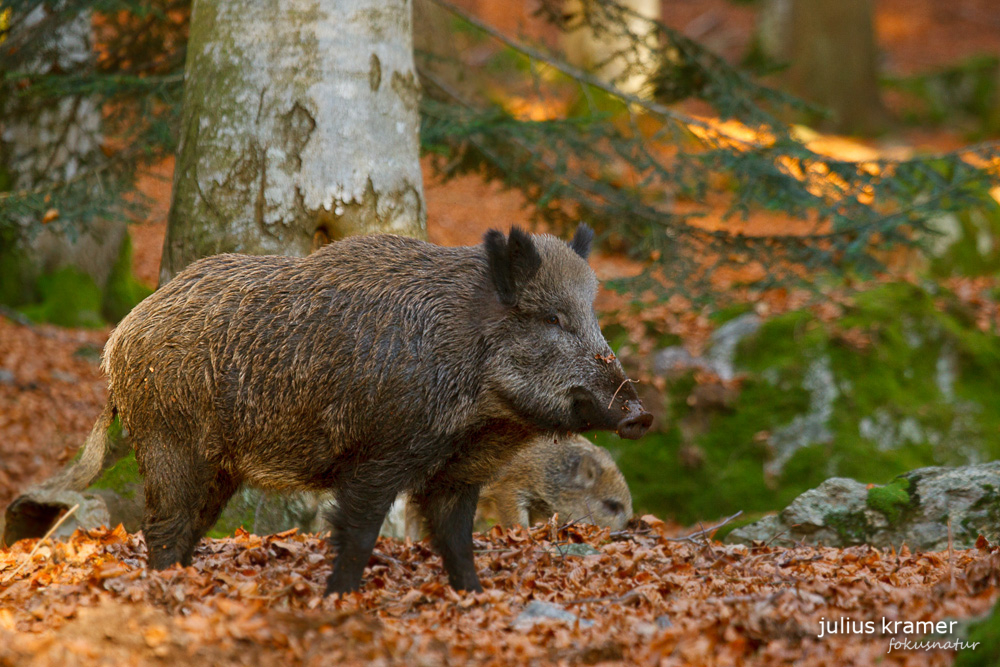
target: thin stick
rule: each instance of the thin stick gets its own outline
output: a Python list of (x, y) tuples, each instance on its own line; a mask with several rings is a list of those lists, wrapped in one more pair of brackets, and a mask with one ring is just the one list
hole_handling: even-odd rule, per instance
[(619, 386), (608, 405), (608, 409), (610, 409), (614, 401), (621, 389), (626, 383), (631, 382), (635, 383), (639, 381), (626, 378)]
[(948, 531), (948, 540), (949, 562), (949, 570), (950, 586), (952, 590), (955, 587), (953, 561), (954, 561), (953, 542), (953, 536), (951, 518), (950, 515), (947, 523)]
[(706, 536), (722, 527), (743, 514), (742, 509), (736, 513), (724, 519), (719, 523), (706, 529), (703, 529), (689, 535), (675, 538), (665, 538), (666, 541), (679, 542), (687, 541), (697, 544), (697, 538)]
[(36, 544), (29, 553), (24, 561), (4, 580), (4, 584), (9, 583), (31, 560), (31, 559), (41, 546), (43, 542), (49, 538), (65, 521), (70, 516), (80, 507), (78, 502), (66, 512), (48, 531)]

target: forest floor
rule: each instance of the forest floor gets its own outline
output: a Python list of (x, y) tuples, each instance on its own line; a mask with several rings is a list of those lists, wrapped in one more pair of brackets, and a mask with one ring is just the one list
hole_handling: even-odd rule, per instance
[[(994, 600), (1000, 571), (1000, 552), (987, 547), (951, 553), (886, 552), (865, 546), (843, 549), (726, 546), (700, 538), (671, 538), (661, 521), (646, 516), (616, 535), (588, 526), (519, 528), (476, 536), (477, 564), (485, 589), (481, 594), (457, 594), (447, 585), (439, 560), (423, 542), (380, 540), (361, 591), (338, 599), (321, 597), (329, 567), (323, 538), (291, 532), (262, 537), (241, 532), (231, 539), (202, 541), (191, 567), (147, 572), (142, 538), (121, 529), (78, 532), (68, 541), (39, 546), (24, 540), (0, 555), (0, 666), (209, 664), (220, 665), (656, 664), (661, 665), (951, 665), (956, 648), (926, 650), (893, 642), (948, 641), (966, 618), (986, 612)], [(905, 622), (935, 622), (934, 631), (907, 629)], [(833, 636), (824, 620), (837, 624)]]
[[(365, 589), (338, 601), (321, 597), (329, 567), (327, 547), (320, 536), (291, 533), (264, 537), (239, 533), (234, 538), (202, 541), (192, 567), (147, 573), (143, 539), (116, 528), (77, 534), (68, 542), (24, 541), (0, 553), (0, 665), (195, 664), (320, 664), (603, 663), (738, 665), (952, 664), (955, 650), (890, 650), (895, 636), (917, 640), (932, 633), (898, 633), (883, 622), (967, 619), (987, 611), (998, 596), (1000, 553), (987, 545), (968, 551), (917, 554), (860, 547), (845, 549), (724, 546), (701, 537), (679, 538), (679, 527), (646, 515), (618, 535), (581, 526), (520, 529), (477, 535), (477, 564), (486, 591), (478, 595), (458, 595), (447, 586), (440, 562), (426, 544), (381, 539), (365, 576)], [(103, 405), (107, 389), (96, 360), (110, 330), (78, 330), (19, 323), (0, 314), (0, 508), (29, 484), (50, 475), (73, 456)], [(1000, 53), (1000, 28), (992, 0), (955, 0), (944, 13), (936, 0), (879, 0), (876, 25), (890, 70), (901, 75), (943, 66), (979, 52)], [(429, 240), (446, 245), (477, 244), (487, 227), (531, 226), (531, 206), (519, 195), (471, 175), (444, 182), (428, 175), (426, 189)], [(750, 26), (747, 6), (714, 1), (667, 3), (667, 20), (726, 51), (743, 52)], [(152, 287), (156, 282), (170, 196), (171, 160), (143, 176), (140, 188), (153, 202), (147, 219), (132, 226), (134, 273)], [(951, 149), (963, 145), (963, 138), (945, 130), (908, 130), (895, 140), (916, 149)], [(695, 350), (712, 329), (708, 318), (697, 312), (681, 313), (676, 307), (677, 332)], [(554, 602), (580, 620), (528, 620), (521, 616), (532, 601)], [(598, 254), (592, 262), (601, 279), (632, 273), (637, 268), (623, 258)], [(872, 622), (872, 631), (820, 636), (821, 619), (837, 621)], [(793, 306), (787, 294), (774, 296), (771, 312)], [(785, 220), (765, 216), (759, 224), (788, 224)], [(569, 549), (574, 544), (589, 544), (591, 551)]]

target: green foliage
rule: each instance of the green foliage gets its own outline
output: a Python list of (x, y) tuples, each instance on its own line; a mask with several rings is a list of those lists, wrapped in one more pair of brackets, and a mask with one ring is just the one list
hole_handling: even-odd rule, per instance
[(883, 86), (898, 93), (903, 104), (902, 117), (907, 122), (924, 125), (948, 125), (952, 127), (968, 127), (972, 135), (981, 135), (997, 131), (1000, 127), (1000, 113), (997, 109), (1000, 93), (1000, 59), (992, 55), (980, 55), (934, 71), (905, 77), (889, 77), (882, 82)]
[(939, 226), (942, 227), (939, 238), (930, 240), (932, 246), (947, 246), (934, 254), (931, 263), (932, 274), (936, 276), (963, 275), (967, 276), (990, 275), (1000, 271), (1000, 204), (993, 202), (980, 207), (974, 207), (941, 217)]
[[(101, 328), (110, 322), (117, 322), (152, 291), (136, 280), (131, 271), (131, 243), (127, 234), (103, 291), (98, 287), (90, 276), (73, 267), (63, 267), (51, 273), (27, 279), (22, 274), (12, 284), (17, 286), (18, 299), (7, 303), (18, 307), (32, 321), (45, 322), (67, 327)], [(5, 295), (0, 292), (0, 303)], [(25, 298), (33, 292), (34, 298)], [(15, 258), (21, 256), (14, 253)], [(29, 285), (31, 291), (25, 289)]]
[[(71, 143), (80, 133), (77, 116), (67, 116), (64, 129), (40, 149), (44, 154), (37, 164), (48, 164), (50, 169), (34, 173), (11, 173), (12, 165), (0, 163), (0, 239), (19, 245), (28, 244), (40, 232), (46, 212), (56, 210), (59, 217), (46, 225), (49, 230), (75, 238), (97, 218), (130, 219), (142, 210), (142, 198), (123, 196), (133, 188), (135, 175), (142, 166), (158, 160), (173, 150), (175, 142), (172, 129), (179, 117), (188, 2), (173, 0), (67, 0), (57, 3), (40, 3), (29, 0), (12, 0), (2, 3), (10, 13), (10, 28), (0, 32), (0, 73), (0, 114), (29, 123), (53, 109), (77, 108), (83, 101), (102, 110), (102, 133), (114, 137), (123, 150), (92, 150), (79, 155)], [(93, 33), (103, 55), (94, 60), (59, 58), (66, 26), (86, 12), (100, 14), (100, 28)], [(61, 151), (74, 155), (74, 167), (62, 165)], [(23, 20), (33, 12), (38, 21)]]
[(892, 523), (896, 523), (905, 508), (909, 504), (911, 499), (908, 492), (909, 484), (908, 479), (900, 478), (884, 486), (874, 486), (869, 489), (866, 503), (870, 508), (883, 514)]
[[(715, 297), (712, 279), (719, 269), (760, 262), (769, 272), (750, 282), (756, 288), (814, 279), (828, 272), (856, 271), (864, 275), (884, 268), (881, 259), (889, 246), (919, 244), (935, 215), (991, 205), (988, 192), (997, 179), (996, 169), (981, 166), (1000, 155), (996, 144), (985, 144), (954, 153), (905, 161), (881, 160), (862, 165), (817, 154), (792, 137), (773, 112), (803, 108), (803, 104), (764, 87), (687, 38), (656, 21), (639, 20), (646, 30), (625, 24), (636, 16), (608, 0), (590, 0), (575, 14), (554, 0), (543, 2), (541, 13), (561, 30), (571, 31), (583, 25), (625, 45), (597, 66), (621, 66), (609, 83), (565, 64), (558, 56), (516, 41), (452, 7), (504, 51), (517, 50), (535, 65), (520, 82), (505, 82), (507, 95), (544, 100), (553, 69), (561, 73), (556, 95), (577, 95), (568, 112), (543, 121), (524, 120), (504, 109), (493, 86), (486, 95), (443, 79), (417, 60), (424, 79), (422, 141), (426, 150), (441, 155), (446, 175), (476, 168), (522, 191), (539, 205), (538, 214), (556, 227), (584, 219), (599, 228), (602, 237), (650, 268), (637, 278), (612, 282), (611, 286), (637, 294), (649, 290), (664, 296), (677, 289), (702, 301)], [(798, 218), (814, 217), (828, 225), (808, 234), (747, 236), (728, 230), (709, 231), (690, 222), (710, 210), (705, 194), (725, 190), (731, 218), (761, 209), (781, 211)], [(739, 120), (756, 139), (719, 131), (717, 126), (664, 105), (682, 98), (699, 98), (721, 118)], [(645, 75), (652, 89), (631, 95), (616, 87), (635, 75)], [(671, 201), (684, 201), (684, 216)]]
[(968, 644), (979, 643), (974, 650), (969, 649), (958, 652), (954, 663), (955, 667), (994, 667), (1000, 663), (1000, 604), (994, 606), (992, 613), (984, 619), (970, 627), (965, 642)]
[(103, 317), (110, 322), (119, 322), (136, 305), (152, 292), (150, 288), (136, 280), (132, 272), (132, 249), (131, 238), (126, 235), (118, 256), (110, 274), (102, 296), (101, 312)]
[[(631, 444), (606, 435), (596, 436), (599, 443), (610, 448), (630, 485), (637, 511), (672, 517), (686, 524), (743, 511), (754, 514), (779, 510), (803, 492), (836, 475), (888, 486), (871, 490), (868, 505), (895, 521), (906, 508), (907, 490), (895, 477), (916, 468), (1000, 458), (1000, 398), (994, 388), (1000, 383), (1000, 339), (994, 333), (981, 331), (953, 294), (902, 283), (890, 283), (857, 295), (842, 317), (833, 322), (822, 321), (808, 310), (792, 311), (766, 321), (755, 335), (741, 341), (735, 361), (744, 373), (741, 392), (731, 407), (708, 410), (686, 403), (695, 385), (691, 373), (668, 381), (668, 414), (658, 425), (661, 430)], [(817, 411), (817, 389), (809, 382), (820, 382), (830, 394), (822, 430), (788, 428)], [(846, 342), (844, 331), (863, 332), (871, 342), (861, 349)], [(795, 440), (782, 465), (773, 463), (783, 450), (775, 442)], [(845, 535), (860, 528), (851, 517), (840, 517)], [(828, 379), (816, 370), (828, 369)]]
[[(525, 192), (541, 217), (557, 228), (585, 219), (598, 229), (602, 238), (649, 267), (641, 276), (612, 284), (635, 295), (650, 289), (663, 297), (677, 289), (703, 300), (714, 297), (712, 278), (720, 268), (758, 262), (770, 269), (756, 288), (845, 270), (879, 270), (886, 247), (917, 242), (932, 216), (982, 206), (997, 176), (981, 166), (1000, 154), (995, 145), (974, 146), (962, 152), (902, 162), (880, 161), (864, 166), (816, 154), (790, 136), (777, 113), (805, 107), (801, 102), (764, 86), (687, 37), (657, 21), (641, 20), (610, 0), (588, 0), (580, 13), (567, 12), (561, 1), (544, 0), (539, 13), (562, 32), (589, 28), (623, 44), (603, 65), (619, 70), (609, 81), (566, 65), (559, 56), (511, 39), (449, 4), (455, 37), (466, 49), (442, 39), (442, 51), (416, 54), (423, 85), (421, 144), (439, 158), (446, 174), (476, 169)], [(42, 214), (51, 207), (61, 212), (55, 228), (74, 235), (95, 216), (124, 215), (136, 167), (173, 150), (181, 96), (188, 4), (177, 0), (71, 0), (58, 4), (58, 16), (40, 26), (9, 31), (0, 58), (0, 95), (7, 113), (29, 113), (67, 99), (93, 98), (115, 113), (105, 119), (106, 131), (129, 148), (84, 168), (72, 178), (9, 191), (0, 195), (0, 229), (38, 231)], [(827, 223), (812, 234), (749, 237), (727, 229), (709, 231), (691, 222), (712, 208), (705, 201), (709, 191), (726, 193), (732, 218), (762, 207)], [(54, 48), (55, 26), (84, 10), (101, 12), (101, 60), (43, 72), (30, 65)], [(696, 97), (721, 118), (739, 120), (760, 139), (732, 135), (666, 104)], [(512, 97), (541, 100), (571, 98), (564, 113), (541, 122), (514, 116), (503, 104)], [(437, 68), (433, 64), (456, 59), (456, 54), (476, 53), (480, 63)], [(619, 87), (638, 74), (650, 83), (638, 94), (623, 93)], [(29, 0), (6, 3), (15, 18), (37, 5)], [(823, 175), (803, 181), (799, 172)], [(683, 214), (672, 203), (684, 201)]]
[(16, 307), (37, 300), (37, 286), (34, 282), (34, 268), (20, 249), (16, 230), (0, 226), (0, 304)]
[(102, 293), (91, 277), (79, 270), (72, 267), (63, 267), (50, 274), (39, 276), (37, 284), (40, 297), (39, 302), (21, 308), (22, 313), (35, 322), (45, 322), (67, 327), (101, 328), (106, 324), (101, 316)]

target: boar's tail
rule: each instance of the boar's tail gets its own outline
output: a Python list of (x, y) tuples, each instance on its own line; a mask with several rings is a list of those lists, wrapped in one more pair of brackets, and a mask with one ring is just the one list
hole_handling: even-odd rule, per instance
[(106, 469), (112, 466), (128, 452), (127, 438), (116, 428), (111, 428), (118, 412), (109, 400), (81, 448), (79, 457), (51, 479), (43, 482), (40, 488), (56, 490), (82, 491), (95, 482)]
[(73, 492), (83, 491), (129, 450), (128, 438), (121, 435), (112, 427), (117, 411), (109, 400), (82, 447), (79, 458), (68, 465), (65, 469), (38, 485), (29, 489), (11, 503), (6, 509), (2, 542), (9, 546), (21, 538), (42, 537), (72, 502)]

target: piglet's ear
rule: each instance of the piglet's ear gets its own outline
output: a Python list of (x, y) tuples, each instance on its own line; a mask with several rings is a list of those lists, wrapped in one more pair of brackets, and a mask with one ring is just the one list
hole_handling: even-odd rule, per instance
[(573, 238), (569, 243), (570, 247), (583, 259), (587, 259), (591, 249), (591, 244), (594, 237), (594, 233), (592, 229), (584, 223), (580, 223), (577, 228)]
[(601, 467), (597, 460), (589, 454), (583, 453), (578, 458), (574, 458), (571, 464), (572, 472), (572, 483), (575, 488), (589, 489), (594, 486), (601, 473)]
[(513, 227), (507, 238), (498, 230), (489, 230), (484, 237), (484, 243), (489, 265), (490, 276), (502, 303), (511, 307), (517, 303), (519, 291), (536, 274), (541, 264), (541, 259), (530, 235), (517, 227)]

